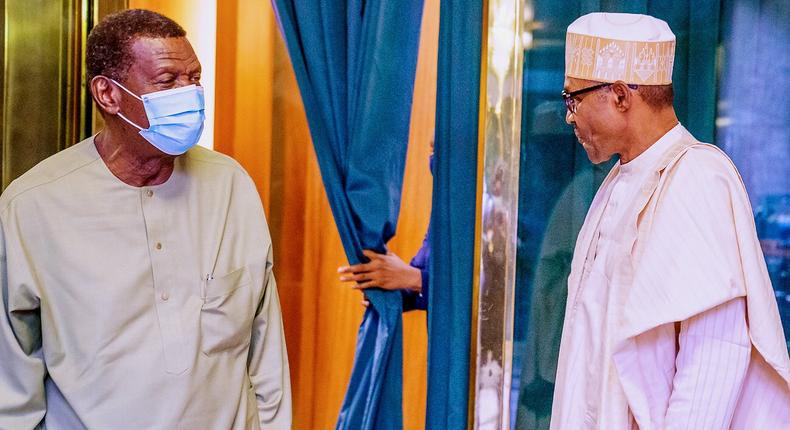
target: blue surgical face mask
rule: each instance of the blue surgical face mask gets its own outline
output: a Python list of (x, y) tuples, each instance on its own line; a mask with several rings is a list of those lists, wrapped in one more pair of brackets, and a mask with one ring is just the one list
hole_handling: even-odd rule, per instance
[(132, 96), (143, 102), (149, 125), (149, 129), (144, 129), (127, 118), (119, 112), (119, 116), (128, 123), (140, 130), (140, 135), (162, 152), (172, 155), (180, 155), (196, 145), (203, 131), (205, 115), (204, 110), (204, 91), (201, 86), (193, 85), (149, 93), (138, 96), (116, 81), (111, 79), (118, 86)]

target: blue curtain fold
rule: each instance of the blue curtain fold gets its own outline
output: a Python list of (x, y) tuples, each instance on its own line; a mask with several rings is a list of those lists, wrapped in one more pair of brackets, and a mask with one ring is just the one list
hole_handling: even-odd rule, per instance
[[(420, 31), (422, 0), (383, 0), (372, 2), (353, 0), (330, 2), (314, 0), (273, 0), (273, 5), (297, 79), (326, 192), (349, 263), (354, 264), (366, 261), (361, 251), (366, 248), (385, 253), (387, 243), (395, 233), (399, 210)], [(356, 355), (351, 377), (337, 424), (337, 429), (402, 429), (402, 358), (401, 293), (369, 289), (366, 294), (370, 303), (358, 332)]]
[(431, 292), (429, 297), (428, 328), (428, 373), (426, 429), (467, 429), (472, 313), (474, 255), (480, 74), (483, 20), (483, 2), (459, 2), (443, 0), (441, 4), (438, 64), (435, 151), (435, 166), (431, 228)]

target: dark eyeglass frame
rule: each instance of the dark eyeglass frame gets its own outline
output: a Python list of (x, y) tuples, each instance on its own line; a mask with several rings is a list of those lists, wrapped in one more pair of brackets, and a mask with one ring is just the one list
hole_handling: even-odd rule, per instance
[[(561, 94), (563, 99), (565, 103), (566, 108), (570, 113), (575, 114), (577, 109), (578, 104), (575, 99), (578, 96), (592, 91), (612, 85), (614, 83), (602, 83), (598, 84), (578, 90), (570, 92), (563, 90)], [(637, 89), (639, 85), (631, 84), (627, 84), (628, 87), (632, 89)]]

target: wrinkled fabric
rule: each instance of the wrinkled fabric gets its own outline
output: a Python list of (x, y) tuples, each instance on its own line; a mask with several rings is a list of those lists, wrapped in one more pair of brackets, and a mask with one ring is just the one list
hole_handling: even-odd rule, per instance
[[(343, 245), (350, 264), (366, 261), (361, 250), (370, 249), (383, 253), (396, 228), (405, 162), (422, 8), (421, 0), (367, 2), (363, 0), (341, 2), (273, 0), (276, 15), (294, 68), (326, 192)], [(393, 429), (402, 427), (402, 298), (400, 292), (369, 289), (365, 294), (370, 302), (359, 330), (354, 367), (337, 424), (338, 429)]]
[(109, 171), (90, 138), (43, 161), (11, 184), (0, 198), (0, 282), (4, 302), (0, 319), (0, 429), (31, 429), (41, 424), (48, 429), (188, 429), (199, 428), (245, 430), (288, 429), (291, 424), (290, 378), (278, 294), (272, 270), (272, 246), (261, 202), (252, 180), (233, 159), (198, 146), (175, 160), (174, 171), (165, 184), (135, 188), (122, 182)]

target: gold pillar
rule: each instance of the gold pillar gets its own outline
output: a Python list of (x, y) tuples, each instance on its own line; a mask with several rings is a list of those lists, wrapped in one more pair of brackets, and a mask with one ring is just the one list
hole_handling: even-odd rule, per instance
[(483, 118), (483, 149), (482, 184), (477, 191), (481, 193), (479, 251), (478, 290), (476, 315), (477, 327), (475, 366), (473, 376), (474, 420), (472, 424), (475, 429), (510, 429), (510, 395), (512, 364), (513, 324), (515, 281), (521, 122), (521, 100), (523, 48), (522, 44), (523, 0), (489, 0), (486, 21), (485, 61), (482, 92)]

